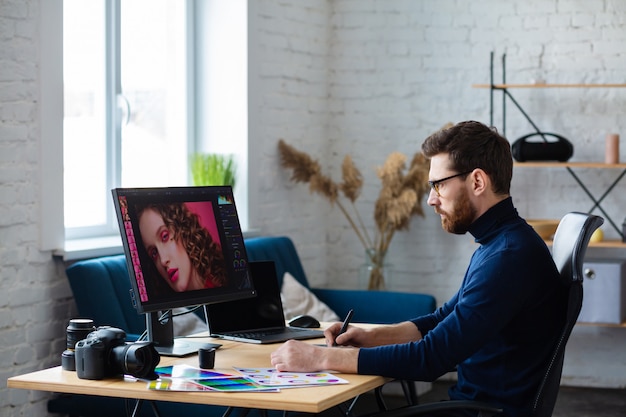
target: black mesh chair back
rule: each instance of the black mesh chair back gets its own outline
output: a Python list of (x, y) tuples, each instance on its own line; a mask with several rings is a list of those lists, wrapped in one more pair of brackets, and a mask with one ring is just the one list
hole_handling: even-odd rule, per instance
[(569, 287), (568, 301), (565, 325), (557, 341), (554, 351), (541, 384), (538, 390), (533, 406), (533, 416), (540, 417), (548, 417), (552, 415), (560, 384), (565, 350), (565, 346), (576, 322), (582, 306), (583, 296), (583, 263), (586, 250), (592, 234), (604, 221), (602, 217), (583, 213), (573, 212), (565, 215), (560, 222), (554, 237), (552, 249), (552, 254), (563, 284)]

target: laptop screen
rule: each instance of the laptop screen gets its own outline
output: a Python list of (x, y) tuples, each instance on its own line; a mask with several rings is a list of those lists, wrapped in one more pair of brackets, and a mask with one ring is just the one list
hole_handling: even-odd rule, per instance
[(273, 261), (249, 262), (250, 272), (257, 296), (251, 299), (230, 301), (225, 303), (208, 305), (207, 308), (209, 329), (212, 334), (221, 334), (231, 332), (283, 327), (285, 326), (283, 311), (275, 266)]

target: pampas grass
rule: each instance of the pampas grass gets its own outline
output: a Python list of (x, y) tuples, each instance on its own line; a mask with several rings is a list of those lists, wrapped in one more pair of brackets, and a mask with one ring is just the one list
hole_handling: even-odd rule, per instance
[(308, 183), (310, 192), (322, 195), (341, 210), (371, 259), (373, 266), (368, 285), (368, 289), (384, 289), (385, 285), (382, 269), (389, 246), (396, 232), (408, 229), (412, 216), (424, 214), (421, 203), (424, 196), (429, 190), (428, 181), (429, 161), (420, 153), (416, 153), (406, 170), (406, 156), (398, 152), (394, 152), (389, 155), (382, 166), (376, 170), (381, 182), (381, 189), (374, 206), (375, 234), (371, 236), (360, 215), (355, 204), (360, 195), (363, 184), (363, 176), (349, 155), (345, 156), (342, 165), (342, 181), (338, 183), (328, 176), (324, 175), (318, 162), (305, 153), (286, 143), (282, 139), (278, 142), (281, 164), (284, 168), (291, 170), (291, 180), (297, 183)]

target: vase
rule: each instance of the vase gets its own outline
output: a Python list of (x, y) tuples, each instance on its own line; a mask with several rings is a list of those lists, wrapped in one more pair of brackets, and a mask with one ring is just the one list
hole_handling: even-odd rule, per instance
[(367, 249), (365, 252), (365, 262), (361, 266), (359, 272), (359, 283), (361, 287), (370, 290), (384, 290), (389, 288), (392, 274), (391, 265), (385, 262), (385, 256), (374, 249)]
[(614, 133), (610, 133), (606, 135), (605, 146), (605, 164), (619, 164), (619, 135)]

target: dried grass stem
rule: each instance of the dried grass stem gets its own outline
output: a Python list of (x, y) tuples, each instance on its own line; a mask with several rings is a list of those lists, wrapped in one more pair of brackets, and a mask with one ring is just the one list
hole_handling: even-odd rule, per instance
[[(363, 177), (349, 155), (344, 158), (342, 165), (342, 182), (338, 183), (328, 176), (323, 175), (319, 163), (308, 155), (287, 144), (282, 139), (277, 143), (282, 167), (292, 170), (291, 181), (308, 183), (310, 192), (320, 194), (328, 199), (332, 206), (336, 204), (346, 218), (371, 259), (372, 263), (381, 268), (373, 270), (370, 277), (369, 288), (374, 289), (384, 288), (384, 278), (381, 273), (384, 260), (395, 232), (408, 229), (412, 217), (416, 215), (424, 216), (421, 202), (428, 189), (427, 185), (429, 162), (420, 152), (415, 154), (406, 172), (406, 156), (398, 152), (391, 153), (382, 166), (378, 168), (377, 174), (381, 181), (381, 189), (374, 208), (374, 219), (376, 226), (374, 239), (371, 238), (356, 206), (355, 201), (359, 198), (363, 184)], [(341, 199), (349, 201), (352, 207), (352, 216)]]

